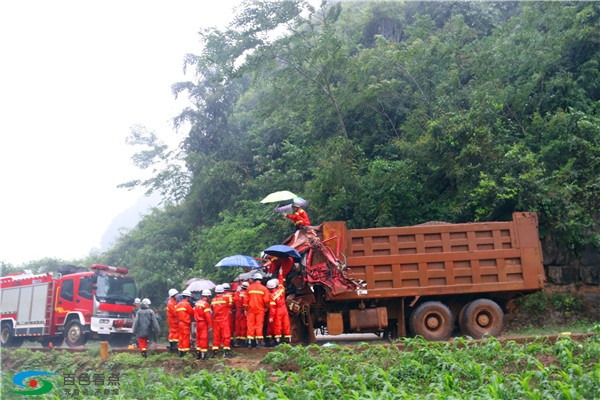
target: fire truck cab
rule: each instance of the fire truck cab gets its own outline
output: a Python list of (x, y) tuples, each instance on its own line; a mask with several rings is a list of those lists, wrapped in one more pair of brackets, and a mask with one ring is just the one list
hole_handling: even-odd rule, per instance
[(131, 335), (133, 322), (132, 318), (133, 304), (137, 291), (133, 278), (127, 276), (128, 269), (94, 264), (91, 269), (73, 273), (57, 274), (50, 272), (35, 275), (26, 273), (6, 275), (0, 278), (1, 299), (0, 314), (0, 343), (4, 346), (20, 346), (24, 340), (39, 341), (43, 346), (58, 345), (64, 340), (71, 347), (84, 345), (88, 339), (99, 339), (108, 340), (114, 347), (128, 344)]

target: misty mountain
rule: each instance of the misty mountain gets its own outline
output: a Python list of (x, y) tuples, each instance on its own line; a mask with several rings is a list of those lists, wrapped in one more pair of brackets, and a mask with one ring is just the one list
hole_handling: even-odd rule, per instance
[(161, 196), (155, 193), (149, 196), (141, 196), (136, 203), (113, 218), (105, 232), (102, 236), (100, 248), (100, 253), (108, 250), (123, 233), (136, 226), (143, 216), (149, 213), (152, 208), (157, 206), (161, 200)]

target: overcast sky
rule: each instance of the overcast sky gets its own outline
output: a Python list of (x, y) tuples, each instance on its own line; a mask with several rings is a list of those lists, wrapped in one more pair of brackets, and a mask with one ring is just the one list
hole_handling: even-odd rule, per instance
[(99, 247), (102, 236), (115, 216), (133, 205), (143, 194), (143, 190), (132, 192), (115, 188), (118, 184), (140, 177), (142, 173), (129, 160), (135, 150), (124, 143), (132, 125), (141, 124), (154, 131), (170, 143), (177, 143), (185, 132), (176, 134), (169, 121), (187, 104), (173, 100), (171, 84), (187, 79), (181, 71), (185, 53), (199, 53), (201, 46), (197, 32), (203, 27), (223, 25), (230, 21), (235, 1), (173, 0), (169, 1), (139, 0), (71, 0), (9, 0), (0, 2), (0, 204), (0, 260), (16, 265), (45, 257), (54, 257), (68, 260), (85, 256), (93, 249)]

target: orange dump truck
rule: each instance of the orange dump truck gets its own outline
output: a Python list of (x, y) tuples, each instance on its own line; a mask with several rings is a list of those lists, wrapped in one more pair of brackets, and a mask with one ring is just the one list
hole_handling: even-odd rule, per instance
[[(315, 329), (331, 335), (372, 332), (393, 337), (412, 335), (420, 335), (429, 340), (446, 340), (458, 327), (462, 334), (477, 338), (487, 334), (497, 336), (502, 330), (507, 302), (519, 295), (541, 290), (545, 283), (541, 246), (539, 239), (537, 214), (528, 212), (513, 213), (513, 221), (451, 224), (447, 223), (432, 223), (413, 226), (347, 230), (344, 222), (326, 222), (316, 229), (320, 242), (341, 261), (337, 264), (328, 262), (316, 246), (304, 253), (303, 261), (298, 267), (299, 276), (291, 280), (294, 286), (288, 298), (292, 319), (294, 341), (315, 341)], [(335, 290), (335, 286), (321, 284), (305, 277), (313, 266), (324, 261), (329, 269), (338, 269), (351, 284), (345, 291)]]

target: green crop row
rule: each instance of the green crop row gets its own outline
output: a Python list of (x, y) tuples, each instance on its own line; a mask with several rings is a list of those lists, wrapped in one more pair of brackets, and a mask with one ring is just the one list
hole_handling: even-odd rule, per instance
[[(320, 347), (315, 345), (304, 347), (280, 346), (263, 358), (258, 370), (227, 368), (221, 359), (202, 364), (208, 369), (195, 369), (191, 359), (174, 373), (157, 366), (182, 362), (168, 354), (152, 356), (155, 367), (148, 367), (148, 362), (137, 355), (127, 354), (114, 354), (108, 362), (99, 362), (96, 353), (71, 354), (58, 352), (45, 353), (14, 349), (7, 359), (20, 362), (17, 372), (14, 362), (9, 370), (2, 369), (2, 398), (25, 398), (10, 392), (16, 388), (11, 380), (14, 373), (27, 369), (53, 371), (60, 375), (92, 371), (119, 372), (119, 391), (106, 395), (82, 394), (88, 385), (76, 382), (67, 394), (65, 386), (57, 382), (56, 388), (45, 398), (128, 399), (337, 399), (600, 399), (600, 335), (596, 334), (578, 342), (567, 335), (554, 342), (544, 339), (522, 344), (513, 341), (501, 342), (493, 338), (478, 342), (468, 339), (458, 339), (452, 342), (428, 342), (418, 338), (400, 340), (398, 345), (371, 345), (364, 343), (354, 347)], [(594, 329), (600, 331), (599, 324)], [(73, 394), (75, 388), (79, 394)]]

